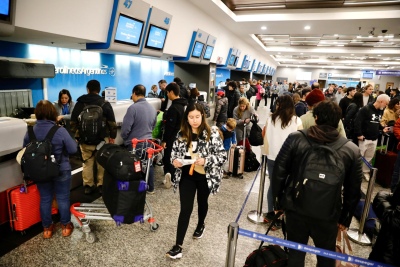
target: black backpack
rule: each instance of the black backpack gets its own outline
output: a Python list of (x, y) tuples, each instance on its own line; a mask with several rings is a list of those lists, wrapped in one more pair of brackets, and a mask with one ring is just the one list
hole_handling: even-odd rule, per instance
[(246, 151), (245, 154), (245, 158), (244, 171), (247, 172), (252, 172), (258, 170), (258, 169), (260, 166), (260, 164), (258, 160), (257, 159), (256, 154), (252, 151)]
[(26, 147), (21, 159), (21, 169), (24, 174), (24, 180), (29, 180), (37, 183), (41, 183), (48, 182), (59, 176), (59, 165), (56, 160), (52, 154), (52, 146), (51, 141), (55, 133), (60, 127), (56, 125), (49, 130), (44, 140), (38, 141), (35, 135), (33, 130), (33, 126), (28, 126), (28, 132), (30, 143)]
[(342, 187), (345, 175), (345, 166), (342, 158), (338, 155), (337, 150), (348, 142), (347, 138), (341, 137), (333, 147), (313, 143), (308, 139), (305, 131), (300, 131), (306, 139), (310, 146), (303, 155), (299, 166), (300, 168), (297, 175), (285, 190), (285, 197), (282, 203), (285, 209), (295, 210), (300, 213), (316, 219), (331, 220), (337, 219), (340, 214), (342, 203), (341, 201)]
[(83, 109), (78, 118), (79, 125), (78, 127), (80, 139), (80, 142), (85, 144), (92, 145), (97, 145), (104, 140), (105, 134), (105, 122), (103, 119), (103, 111), (102, 107), (106, 102), (101, 98), (102, 103), (98, 105), (94, 104), (89, 105), (85, 104)]
[(248, 139), (251, 146), (258, 146), (263, 145), (263, 141), (262, 131), (261, 127), (257, 124), (258, 120), (256, 116), (252, 115), (251, 121), (252, 123), (252, 125)]

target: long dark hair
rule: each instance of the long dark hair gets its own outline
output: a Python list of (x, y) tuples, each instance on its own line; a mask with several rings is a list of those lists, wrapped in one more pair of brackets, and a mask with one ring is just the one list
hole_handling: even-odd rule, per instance
[(70, 94), (69, 90), (65, 89), (62, 89), (59, 93), (58, 99), (58, 103), (59, 107), (62, 107), (63, 106), (61, 102), (61, 98), (63, 94), (65, 94), (69, 97), (68, 104), (71, 104), (72, 100), (71, 94)]
[(188, 147), (189, 147), (192, 141), (192, 130), (191, 126), (188, 121), (188, 116), (189, 112), (196, 110), (197, 110), (201, 113), (202, 121), (199, 127), (198, 126), (198, 131), (197, 135), (200, 137), (203, 133), (205, 129), (207, 132), (207, 136), (206, 141), (209, 141), (211, 133), (211, 131), (209, 125), (207, 124), (206, 117), (203, 107), (201, 104), (196, 103), (192, 105), (187, 106), (184, 116), (184, 117), (181, 124), (181, 133), (182, 139), (187, 141), (187, 143)]
[(400, 102), (400, 100), (398, 98), (394, 98), (390, 100), (388, 104), (388, 108), (391, 110), (392, 110), (396, 107), (394, 106)]
[(359, 92), (356, 92), (353, 97), (352, 102), (353, 103), (355, 103), (356, 104), (358, 108), (362, 108), (363, 106), (363, 94)]
[(277, 107), (275, 111), (271, 116), (272, 120), (272, 122), (275, 126), (275, 122), (278, 117), (281, 121), (281, 128), (283, 129), (287, 127), (291, 121), (292, 117), (295, 116), (295, 109), (293, 99), (288, 95), (284, 95), (279, 97), (276, 101), (276, 105)]

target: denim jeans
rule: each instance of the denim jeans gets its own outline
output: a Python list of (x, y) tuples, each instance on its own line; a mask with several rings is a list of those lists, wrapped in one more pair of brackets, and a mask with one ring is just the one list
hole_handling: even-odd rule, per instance
[(391, 185), (390, 184), (391, 192), (393, 193), (399, 181), (400, 171), (400, 150), (398, 153), (397, 160), (396, 160), (392, 176)]
[(60, 176), (54, 179), (53, 181), (45, 183), (38, 183), (37, 185), (40, 195), (40, 211), (42, 222), (43, 227), (48, 228), (52, 223), (52, 216), (51, 212), (52, 206), (52, 201), (55, 194), (55, 196), (57, 201), (60, 218), (60, 222), (64, 225), (70, 222), (71, 218), (70, 207), (70, 192), (71, 174), (71, 170), (66, 171), (61, 171)]
[[(142, 163), (144, 160), (147, 164), (147, 160), (148, 160), (146, 151), (148, 151), (144, 148), (151, 147), (153, 146), (149, 143), (143, 142), (140, 143), (137, 143), (136, 148), (136, 155), (140, 157), (141, 157)], [(149, 175), (147, 183), (149, 188), (148, 189), (149, 191), (153, 191), (154, 189), (154, 171), (153, 162), (151, 159), (150, 166)], [(130, 152), (132, 149), (132, 145), (130, 145), (129, 148)]]
[(269, 181), (269, 186), (267, 192), (267, 204), (268, 212), (272, 212), (273, 210), (273, 197), (272, 193), (271, 180), (274, 166), (275, 162), (274, 160), (269, 160), (268, 158), (267, 163), (267, 165), (269, 177), (270, 183)]

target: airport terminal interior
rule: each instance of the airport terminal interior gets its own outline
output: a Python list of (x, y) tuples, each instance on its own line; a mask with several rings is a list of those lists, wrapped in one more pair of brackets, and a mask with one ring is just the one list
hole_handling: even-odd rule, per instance
[[(262, 234), (267, 230), (268, 224), (253, 222), (248, 216), (261, 207), (260, 215), (266, 212), (266, 189), (269, 185), (269, 174), (261, 168), (257, 171), (245, 172), (242, 179), (231, 177), (222, 180), (219, 193), (209, 196), (209, 207), (204, 235), (200, 240), (191, 238), (197, 223), (197, 203), (194, 208), (183, 246), (183, 257), (175, 261), (165, 256), (175, 243), (180, 204), (178, 192), (165, 188), (163, 166), (155, 165), (155, 193), (145, 195), (159, 228), (153, 230), (148, 222), (118, 225), (112, 220), (96, 219), (90, 220), (91, 235), (84, 233), (77, 219), (71, 216), (75, 228), (70, 237), (62, 238), (60, 222), (52, 239), (43, 239), (43, 226), (39, 222), (22, 232), (11, 230), (7, 198), (7, 190), (22, 183), (23, 175), (15, 158), (22, 146), (27, 124), (36, 123), (33, 114), (35, 105), (43, 98), (56, 103), (61, 89), (69, 89), (74, 101), (87, 92), (86, 85), (89, 80), (99, 80), (105, 98), (113, 107), (118, 128), (116, 144), (122, 145), (120, 131), (123, 117), (131, 103), (132, 87), (143, 83), (149, 93), (152, 86), (163, 80), (170, 84), (178, 76), (187, 87), (196, 87), (210, 107), (211, 117), (207, 120), (211, 124), (217, 101), (217, 94), (225, 85), (226, 80), (299, 83), (306, 87), (318, 82), (321, 89), (326, 89), (332, 83), (345, 87), (372, 85), (375, 93), (400, 87), (400, 0), (142, 0), (81, 0), (58, 1), (36, 0), (0, 0), (0, 264), (0, 266), (180, 266), (228, 266), (228, 226), (237, 221), (239, 228)], [(70, 157), (73, 177), (71, 187), (71, 203), (103, 203), (100, 193), (85, 194), (82, 182), (82, 161), (79, 153)], [(239, 234), (235, 250), (234, 263), (229, 266), (243, 266), (248, 255), (259, 246), (260, 241)], [(262, 128), (270, 115), (271, 97), (266, 104), (262, 99), (256, 112), (259, 117), (258, 125)], [(389, 188), (363, 180), (361, 190), (366, 194), (369, 187), (372, 199), (380, 191), (390, 192)], [(353, 255), (366, 260), (373, 248), (352, 241)], [(315, 254), (307, 253), (305, 267), (317, 266)], [(160, 109), (162, 101), (158, 98), (145, 98), (156, 110)], [(252, 146), (258, 160), (262, 163), (262, 147)], [(356, 233), (360, 226), (359, 221), (353, 217), (350, 228)], [(272, 237), (283, 238), (282, 230), (269, 232)], [(54, 222), (59, 222), (59, 215), (53, 215)], [(314, 245), (310, 238), (309, 245)]]

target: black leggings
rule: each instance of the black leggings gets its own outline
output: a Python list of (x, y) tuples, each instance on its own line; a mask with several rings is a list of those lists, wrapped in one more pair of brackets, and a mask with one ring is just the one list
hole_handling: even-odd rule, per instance
[(179, 215), (177, 233), (176, 240), (176, 244), (182, 245), (189, 223), (194, 204), (194, 198), (197, 190), (198, 216), (198, 226), (203, 225), (208, 211), (208, 199), (210, 192), (205, 175), (194, 172), (193, 176), (182, 176), (179, 184), (180, 202), (181, 209)]

